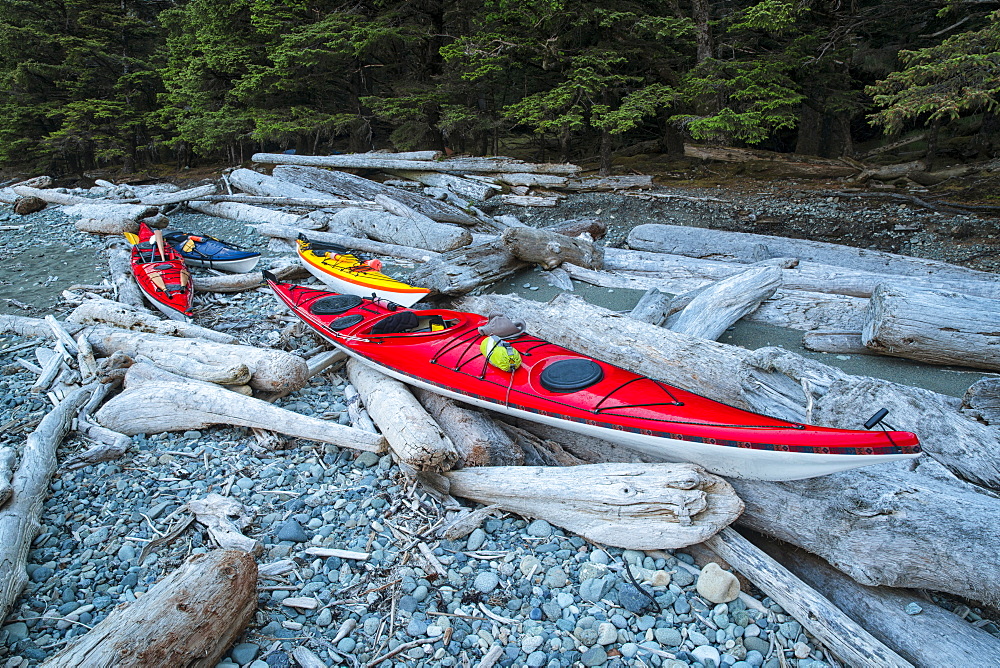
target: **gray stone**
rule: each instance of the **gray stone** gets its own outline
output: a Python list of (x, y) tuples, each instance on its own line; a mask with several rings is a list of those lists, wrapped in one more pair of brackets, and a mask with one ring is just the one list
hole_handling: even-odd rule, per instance
[(619, 587), (618, 594), (620, 603), (625, 609), (637, 614), (644, 612), (650, 605), (650, 599), (639, 591), (635, 586), (629, 583), (624, 583)]
[(707, 644), (695, 647), (690, 653), (707, 668), (715, 668), (720, 665), (721, 657), (719, 650)]
[(340, 640), (337, 645), (337, 649), (341, 652), (347, 654), (352, 654), (356, 648), (357, 642), (353, 638), (349, 637), (345, 637)]
[(584, 652), (580, 658), (582, 665), (591, 667), (603, 665), (607, 661), (608, 657), (606, 651), (602, 646), (598, 645), (591, 648)]
[(358, 466), (364, 468), (369, 468), (378, 465), (380, 457), (376, 454), (371, 452), (362, 452), (353, 462)]
[(499, 584), (499, 578), (497, 574), (491, 571), (486, 571), (476, 576), (473, 586), (479, 591), (485, 593), (491, 593), (496, 589)]
[(288, 541), (301, 543), (309, 541), (309, 537), (299, 522), (293, 519), (288, 519), (281, 527), (278, 531), (276, 536), (279, 541)]
[(22, 622), (15, 622), (4, 627), (3, 627), (2, 631), (6, 632), (7, 638), (7, 644), (11, 645), (16, 642), (23, 640), (28, 637), (28, 628), (26, 623)]
[(549, 537), (552, 533), (552, 527), (546, 520), (536, 520), (528, 526), (526, 531), (529, 536), (538, 537)]
[(241, 666), (252, 662), (257, 656), (260, 649), (259, 645), (252, 643), (241, 643), (234, 646), (230, 653), (234, 662)]
[(766, 640), (760, 637), (754, 637), (752, 636), (743, 638), (744, 646), (747, 648), (748, 652), (756, 650), (763, 655), (766, 655), (770, 649), (770, 643)]
[(547, 657), (545, 653), (541, 651), (533, 651), (528, 655), (526, 663), (529, 668), (540, 668), (546, 665), (547, 661)]
[(658, 628), (654, 630), (654, 635), (657, 642), (666, 647), (678, 647), (683, 641), (682, 636), (679, 630), (673, 627), (667, 627), (665, 628)]
[(564, 587), (568, 584), (568, 578), (564, 570), (558, 566), (554, 566), (547, 571), (544, 581), (545, 584), (550, 587), (556, 589)]
[(317, 617), (316, 621), (316, 625), (322, 627), (329, 626), (332, 622), (332, 613), (329, 608), (324, 608)]
[(601, 600), (613, 586), (613, 581), (611, 577), (588, 579), (582, 582), (579, 590), (581, 598), (586, 601), (596, 602)]
[(485, 531), (481, 528), (476, 528), (469, 536), (467, 540), (466, 549), (470, 551), (475, 551), (480, 549), (485, 542), (487, 537)]

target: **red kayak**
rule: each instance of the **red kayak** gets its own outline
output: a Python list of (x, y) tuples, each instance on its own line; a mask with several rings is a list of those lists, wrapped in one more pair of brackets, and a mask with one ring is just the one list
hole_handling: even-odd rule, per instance
[(152, 304), (169, 318), (177, 320), (189, 320), (191, 316), (190, 310), (194, 297), (193, 283), (182, 256), (170, 244), (157, 242), (153, 232), (141, 222), (139, 235), (125, 235), (132, 242), (131, 261), (131, 269), (141, 290)]
[(749, 479), (790, 480), (812, 477), (863, 466), (919, 456), (918, 438), (910, 432), (833, 429), (790, 422), (738, 409), (592, 358), (516, 330), (489, 337), (478, 328), (494, 326), (494, 320), (475, 314), (443, 309), (411, 310), (389, 303), (283, 283), (265, 271), (264, 276), (277, 297), (314, 330), (352, 356), (397, 379), (470, 404), (616, 442), (667, 461), (690, 461), (720, 475)]

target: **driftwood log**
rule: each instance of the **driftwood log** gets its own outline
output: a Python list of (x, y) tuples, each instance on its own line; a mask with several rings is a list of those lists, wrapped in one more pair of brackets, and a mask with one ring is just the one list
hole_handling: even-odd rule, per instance
[(440, 426), (459, 452), (461, 466), (515, 466), (524, 463), (524, 454), (520, 447), (487, 414), (458, 403), (447, 397), (419, 388), (413, 388), (413, 392), (422, 405)]
[[(879, 284), (902, 284), (913, 287), (946, 290), (1000, 300), (1000, 276), (989, 273), (984, 281), (979, 277), (961, 278), (930, 276), (906, 276), (869, 272), (800, 260), (794, 267), (783, 269), (782, 284), (785, 289), (836, 294), (868, 298)], [(701, 259), (665, 253), (607, 248), (605, 252), (605, 269), (628, 276), (652, 278), (669, 281), (687, 280), (687, 289), (695, 288), (706, 282), (725, 278), (746, 268), (740, 263)], [(787, 266), (787, 258), (773, 258), (765, 261)], [(640, 288), (656, 287), (655, 283)]]
[(839, 267), (867, 273), (932, 278), (936, 280), (979, 281), (1000, 284), (1000, 277), (992, 273), (974, 270), (944, 262), (824, 242), (684, 226), (657, 224), (643, 224), (632, 229), (627, 238), (627, 245), (632, 249), (698, 258), (746, 263), (777, 257), (794, 257), (806, 262)]
[[(231, 293), (242, 292), (255, 289), (264, 285), (261, 272), (255, 271), (249, 273), (229, 274), (207, 277), (199, 276), (192, 279), (196, 292)], [(297, 277), (305, 277), (309, 274), (297, 261), (290, 258), (276, 258), (272, 263), (269, 270), (278, 280), (286, 280)]]
[(419, 262), (425, 262), (440, 255), (436, 252), (395, 244), (389, 244), (361, 237), (353, 237), (338, 233), (305, 230), (305, 229), (272, 224), (260, 224), (251, 226), (259, 233), (269, 237), (293, 241), (303, 234), (307, 235), (310, 240), (333, 243), (358, 251), (407, 259)]
[(860, 331), (848, 331), (850, 332), (817, 330), (805, 332), (802, 339), (802, 346), (810, 351), (843, 354), (878, 354), (873, 350), (868, 348), (864, 345)]
[(0, 450), (0, 510), (12, 496), (12, 487), (11, 483), (14, 473), (16, 461), (16, 453), (14, 449), (10, 447), (2, 447)]
[[(1000, 640), (926, 599), (905, 590), (889, 587), (869, 587), (858, 583), (831, 567), (822, 560), (801, 550), (789, 548), (757, 536), (753, 542), (864, 627), (873, 635), (916, 666), (929, 667), (952, 665), (1000, 665)], [(907, 614), (906, 607), (916, 602), (920, 609), (919, 614)]]
[(769, 299), (781, 285), (781, 270), (776, 267), (754, 267), (707, 287), (691, 300), (685, 307), (666, 319), (666, 327), (676, 332), (707, 339), (716, 340), (732, 324), (747, 314), (757, 309), (763, 301)]
[(293, 391), (303, 387), (308, 378), (308, 367), (305, 360), (293, 354), (278, 350), (231, 344), (216, 343), (199, 339), (186, 339), (102, 326), (96, 326), (88, 330), (88, 339), (95, 352), (106, 358), (119, 350), (133, 359), (141, 355), (149, 358), (155, 362), (165, 355), (170, 364), (180, 357), (205, 364), (228, 368), (243, 364), (252, 372), (249, 384), (254, 390), (270, 392)]
[(403, 384), (352, 358), (346, 365), (348, 377), (359, 393), (371, 417), (382, 432), (397, 460), (418, 471), (436, 471), (447, 470), (459, 460), (459, 452), (440, 427)]
[(43, 417), (37, 427), (28, 435), (21, 453), (20, 464), (11, 479), (12, 498), (0, 511), (0, 619), (5, 618), (28, 581), (26, 566), (29, 549), (40, 529), (40, 515), (52, 476), (57, 468), (57, 448), (71, 428), (73, 419), (90, 398), (96, 386), (90, 385), (75, 390)]
[(448, 493), (530, 517), (541, 518), (596, 542), (636, 550), (678, 548), (703, 541), (734, 521), (743, 510), (742, 503), (725, 481), (692, 464), (600, 464), (569, 467), (494, 467), (472, 468), (444, 473), (448, 483)]
[(469, 246), (442, 254), (413, 271), (408, 279), (412, 284), (427, 288), (436, 293), (453, 295), (467, 293), (480, 286), (498, 281), (510, 276), (528, 265), (507, 251), (497, 239), (488, 242)]
[(158, 582), (143, 596), (130, 604), (116, 608), (90, 631), (42, 664), (47, 668), (75, 668), (79, 666), (134, 668), (153, 666), (184, 666), (188, 668), (209, 668), (214, 667), (252, 620), (257, 607), (257, 568), (254, 559), (245, 552), (234, 550), (216, 550), (210, 553), (193, 555), (180, 567)]
[(327, 193), (295, 184), (285, 180), (251, 170), (240, 168), (230, 173), (228, 177), (232, 186), (252, 195), (275, 197), (305, 199), (321, 199), (328, 197)]
[(282, 409), (265, 401), (230, 391), (210, 383), (189, 380), (182, 382), (161, 379), (154, 383), (130, 381), (126, 374), (126, 390), (108, 401), (95, 415), (95, 419), (103, 426), (127, 435), (159, 433), (167, 431), (185, 431), (220, 424), (266, 429), (296, 437), (358, 450), (381, 452), (385, 450), (385, 440), (377, 435)]
[(808, 156), (750, 149), (691, 144), (686, 143), (683, 148), (685, 157), (697, 159), (740, 163), (747, 172), (757, 172), (766, 173), (772, 177), (778, 176), (816, 178), (834, 178), (850, 176), (857, 173), (857, 168), (840, 160), (826, 159)]
[(284, 225), (306, 227), (314, 227), (308, 218), (294, 214), (241, 203), (190, 201), (186, 204), (198, 212), (218, 217), (249, 223), (272, 223)]
[(187, 509), (194, 514), (198, 522), (205, 526), (215, 543), (224, 550), (240, 550), (259, 557), (264, 548), (260, 541), (245, 536), (242, 532), (250, 523), (252, 518), (245, 507), (236, 499), (215, 493), (211, 493), (200, 499), (192, 499), (186, 503)]
[(58, 192), (52, 189), (45, 189), (22, 186), (15, 186), (11, 189), (17, 194), (24, 197), (37, 197), (47, 202), (65, 206), (63, 213), (76, 219), (75, 226), (81, 231), (99, 234), (121, 234), (126, 231), (134, 233), (137, 229), (139, 220), (155, 215), (158, 211), (156, 207), (140, 204), (129, 204), (107, 200), (97, 200)]
[(110, 248), (107, 252), (112, 284), (115, 288), (117, 300), (130, 307), (149, 313), (144, 301), (142, 293), (132, 274), (130, 259), (131, 253), (127, 250), (116, 248)]
[(886, 355), (913, 359), (932, 364), (950, 364), (994, 370), (1000, 369), (1000, 301), (945, 291), (916, 289), (897, 283), (892, 285), (880, 285), (873, 293), (861, 332), (862, 343), (871, 350)]
[(219, 343), (234, 343), (238, 340), (234, 336), (185, 322), (160, 318), (146, 311), (139, 311), (123, 303), (105, 299), (87, 299), (66, 317), (67, 322), (85, 325), (106, 324), (125, 329), (186, 338), (198, 338)]
[[(376, 212), (363, 209), (347, 208), (339, 211), (330, 218), (330, 225), (348, 225), (381, 242), (424, 249), (436, 252), (444, 252), (468, 245), (472, 239), (471, 234), (466, 229), (449, 224), (437, 222), (421, 214), (417, 215), (401, 216), (386, 212)], [(402, 212), (401, 207), (395, 210)]]
[(360, 169), (397, 170), (432, 170), (441, 172), (464, 173), (504, 173), (508, 172), (562, 174), (573, 174), (579, 171), (579, 167), (569, 164), (547, 164), (527, 163), (508, 158), (456, 158), (432, 161), (403, 160), (391, 157), (382, 157), (375, 154), (357, 154), (317, 156), (259, 153), (253, 155), (251, 159), (255, 162), (279, 165), (289, 165)]
[(141, 196), (140, 200), (142, 204), (157, 206), (162, 206), (184, 202), (215, 194), (217, 191), (217, 186), (213, 184), (208, 184), (192, 188), (170, 192), (159, 192), (151, 193)]
[(388, 173), (400, 178), (412, 180), (431, 187), (446, 189), (459, 196), (475, 200), (485, 200), (500, 191), (503, 187), (450, 174), (438, 172), (409, 170), (389, 170)]
[(518, 259), (540, 265), (543, 269), (551, 270), (566, 262), (591, 269), (600, 269), (603, 265), (603, 249), (595, 245), (592, 240), (569, 237), (550, 228), (544, 229), (529, 227), (510, 227), (502, 233), (501, 240), (505, 248)]
[(962, 412), (972, 418), (988, 424), (1000, 424), (1000, 378), (982, 378), (970, 386), (963, 396), (961, 407)]
[(385, 195), (422, 213), (435, 221), (474, 225), (478, 222), (475, 217), (451, 205), (410, 192), (404, 189), (378, 183), (356, 175), (313, 167), (279, 166), (274, 169), (272, 173), (275, 177), (307, 188), (349, 199), (371, 201), (378, 195)]
[(849, 665), (876, 668), (904, 668), (912, 665), (881, 642), (837, 607), (735, 531), (726, 527), (718, 534), (709, 538), (705, 544), (736, 569), (749, 578), (765, 593), (778, 603), (828, 648)]

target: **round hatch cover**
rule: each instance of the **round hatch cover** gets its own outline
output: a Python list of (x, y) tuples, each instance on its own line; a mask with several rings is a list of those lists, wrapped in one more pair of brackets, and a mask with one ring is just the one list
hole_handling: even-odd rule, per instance
[(539, 379), (542, 386), (547, 390), (553, 392), (574, 392), (590, 386), (600, 381), (603, 377), (602, 367), (593, 360), (579, 358), (560, 360), (551, 363), (543, 369)]
[(328, 325), (330, 330), (337, 331), (353, 326), (359, 323), (364, 319), (363, 316), (358, 314), (340, 317), (334, 320)]
[(358, 306), (362, 303), (362, 298), (355, 295), (332, 295), (318, 300), (310, 306), (310, 310), (313, 314), (320, 315), (331, 315), (341, 313)]

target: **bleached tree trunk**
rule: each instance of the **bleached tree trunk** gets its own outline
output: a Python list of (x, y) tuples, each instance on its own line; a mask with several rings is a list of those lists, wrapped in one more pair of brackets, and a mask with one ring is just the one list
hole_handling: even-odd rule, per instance
[(378, 241), (439, 252), (443, 252), (466, 246), (473, 240), (467, 229), (444, 223), (438, 223), (428, 218), (406, 217), (383, 212), (347, 208), (339, 211), (331, 217), (331, 224), (347, 224)]
[(26, 565), (29, 549), (40, 529), (40, 516), (51, 478), (57, 467), (56, 449), (71, 428), (73, 419), (90, 398), (96, 386), (90, 385), (73, 391), (46, 415), (27, 438), (21, 453), (20, 464), (11, 479), (12, 498), (8, 504), (0, 509), (0, 619), (6, 618), (28, 580)]
[(146, 311), (139, 311), (123, 303), (105, 299), (87, 299), (65, 318), (69, 322), (84, 325), (107, 324), (126, 329), (178, 337), (199, 338), (220, 343), (234, 343), (238, 340), (231, 335), (184, 322), (160, 318)]
[(467, 293), (482, 285), (490, 284), (509, 276), (528, 265), (507, 251), (497, 240), (490, 242), (468, 246), (443, 254), (431, 260), (411, 273), (409, 279), (412, 283), (429, 289), (436, 293), (453, 295)]
[(357, 154), (317, 156), (258, 153), (251, 158), (254, 162), (281, 165), (362, 169), (397, 170), (430, 170), (457, 173), (500, 173), (507, 172), (561, 174), (573, 174), (579, 171), (579, 167), (569, 164), (543, 164), (527, 163), (507, 158), (456, 158), (433, 161), (418, 161), (387, 158), (371, 154)]
[(703, 541), (734, 521), (744, 507), (725, 480), (691, 464), (595, 464), (569, 467), (477, 467), (444, 473), (448, 483), (448, 493), (529, 517), (540, 518), (599, 543), (639, 550), (678, 548)]
[(261, 234), (274, 238), (290, 240), (296, 240), (300, 234), (305, 234), (311, 240), (333, 243), (358, 251), (407, 259), (419, 262), (425, 262), (440, 255), (435, 252), (420, 248), (385, 243), (361, 237), (352, 237), (337, 233), (314, 231), (274, 224), (260, 224), (252, 226)]
[(544, 269), (551, 270), (566, 262), (592, 269), (599, 269), (603, 264), (603, 249), (587, 239), (569, 237), (549, 229), (541, 229), (530, 227), (510, 227), (501, 234), (501, 241), (510, 253), (521, 260), (538, 264)]
[(257, 608), (257, 566), (252, 556), (240, 550), (216, 550), (205, 554), (192, 555), (185, 563), (158, 582), (144, 595), (128, 605), (118, 607), (92, 629), (42, 664), (46, 668), (76, 668), (80, 666), (128, 668), (143, 668), (151, 666), (184, 666), (188, 668), (213, 668), (251, 621)]
[(459, 452), (439, 426), (404, 385), (357, 360), (352, 359), (347, 362), (347, 376), (357, 389), (370, 415), (384, 435), (396, 458), (403, 463), (419, 471), (446, 471), (459, 460)]
[(455, 446), (460, 455), (460, 461), (463, 466), (502, 466), (519, 465), (523, 463), (524, 455), (519, 446), (486, 414), (461, 404), (441, 395), (419, 388), (413, 388), (414, 394), (423, 406), (435, 420)]
[(732, 324), (747, 314), (757, 309), (763, 301), (771, 297), (781, 285), (781, 270), (776, 267), (754, 267), (708, 287), (677, 313), (667, 318), (665, 326), (676, 332), (707, 339), (716, 340)]
[(140, 197), (141, 203), (154, 206), (162, 206), (184, 202), (215, 194), (217, 191), (217, 186), (213, 184), (208, 184), (193, 188), (171, 192), (159, 192), (146, 195)]
[(389, 170), (388, 173), (401, 178), (412, 180), (431, 187), (444, 188), (462, 197), (477, 200), (486, 200), (503, 188), (483, 182), (460, 177), (455, 175), (437, 172), (410, 170)]

